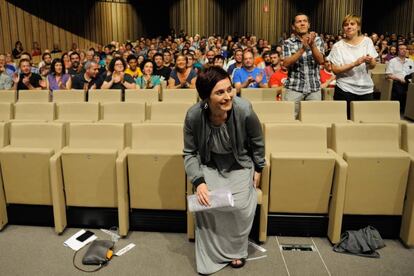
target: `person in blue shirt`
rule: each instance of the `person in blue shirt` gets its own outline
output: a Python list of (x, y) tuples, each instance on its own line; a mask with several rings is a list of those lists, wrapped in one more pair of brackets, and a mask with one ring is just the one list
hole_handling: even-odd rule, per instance
[(254, 64), (253, 53), (246, 50), (243, 54), (243, 67), (239, 69), (234, 73), (233, 81), (238, 95), (242, 88), (264, 88), (268, 87), (266, 76), (264, 70), (253, 66)]

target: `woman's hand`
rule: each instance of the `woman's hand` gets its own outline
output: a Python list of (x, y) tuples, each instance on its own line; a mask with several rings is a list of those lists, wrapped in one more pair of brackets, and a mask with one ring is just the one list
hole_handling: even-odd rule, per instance
[(255, 170), (253, 178), (253, 184), (255, 188), (258, 188), (260, 185), (260, 180), (261, 174), (260, 172), (256, 172)]
[(208, 188), (206, 183), (203, 183), (199, 185), (198, 184), (196, 192), (199, 203), (205, 206), (210, 206), (210, 203), (208, 193)]

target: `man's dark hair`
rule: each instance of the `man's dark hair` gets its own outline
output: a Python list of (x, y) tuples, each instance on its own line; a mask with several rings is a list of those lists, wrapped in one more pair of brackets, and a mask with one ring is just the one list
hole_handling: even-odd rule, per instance
[(128, 63), (132, 60), (137, 60), (137, 57), (135, 55), (131, 54), (127, 57), (127, 63)]
[(215, 57), (214, 55), (213, 62), (215, 62), (217, 60), (223, 60), (224, 61), (225, 60), (224, 56), (220, 55), (216, 55)]
[(49, 53), (43, 53), (42, 58), (43, 61), (44, 59), (48, 54), (51, 58), (51, 54)]
[(163, 58), (163, 54), (159, 53), (158, 51), (157, 53), (153, 55), (153, 59), (155, 62), (155, 58), (158, 56), (162, 58)]
[(306, 14), (302, 12), (300, 12), (296, 14), (295, 15), (292, 20), (291, 23), (291, 25), (294, 25), (296, 21), (296, 17), (302, 15), (306, 16), (309, 22), (309, 16)]
[(80, 56), (78, 52), (72, 52), (69, 56), (69, 57), (71, 60), (72, 56), (77, 55), (80, 59)]
[(231, 83), (231, 80), (229, 74), (223, 69), (221, 67), (215, 66), (211, 66), (198, 74), (196, 81), (196, 88), (200, 98), (203, 100), (205, 100), (209, 98), (213, 89), (218, 82), (227, 78), (228, 78)]

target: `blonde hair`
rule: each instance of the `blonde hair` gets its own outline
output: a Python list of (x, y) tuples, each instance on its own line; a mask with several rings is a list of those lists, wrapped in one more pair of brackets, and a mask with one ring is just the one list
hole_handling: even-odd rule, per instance
[(355, 21), (360, 28), (360, 30), (358, 30), (358, 35), (361, 35), (361, 17), (353, 14), (349, 14), (345, 16), (342, 22), (342, 27), (344, 27), (345, 23), (346, 23), (352, 20)]

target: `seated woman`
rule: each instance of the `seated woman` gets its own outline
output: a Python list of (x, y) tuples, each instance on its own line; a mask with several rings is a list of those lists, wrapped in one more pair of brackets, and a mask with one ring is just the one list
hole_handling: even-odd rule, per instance
[(196, 104), (188, 110), (184, 125), (184, 163), (186, 172), (194, 187), (199, 203), (205, 205), (209, 205), (209, 191), (225, 188), (230, 190), (234, 198), (234, 207), (219, 208), (195, 213), (196, 232), (195, 237), (196, 261), (198, 273), (205, 274), (215, 273), (229, 264), (235, 268), (243, 267), (248, 253), (248, 237), (253, 223), (257, 202), (257, 195), (255, 187), (258, 186), (262, 170), (265, 165), (264, 146), (261, 124), (250, 103), (242, 98), (235, 96), (229, 74), (221, 68), (212, 66), (198, 76), (196, 83), (196, 87), (202, 102)]
[(153, 72), (154, 64), (151, 60), (147, 59), (142, 62), (140, 66), (143, 75), (137, 78), (136, 81), (137, 86), (142, 89), (152, 89), (154, 88), (159, 89), (161, 83), (160, 82), (160, 77), (156, 75), (153, 75)]
[(100, 89), (135, 89), (136, 85), (134, 79), (129, 74), (125, 74), (124, 72), (126, 68), (126, 62), (120, 57), (114, 57), (111, 61), (108, 67), (108, 71), (109, 73), (106, 77)]
[(64, 64), (62, 60), (60, 59), (54, 59), (51, 65), (50, 72), (47, 77), (46, 82), (47, 80), (47, 89), (51, 91), (58, 90), (60, 90), (71, 89), (71, 85), (72, 83), (70, 75), (66, 73)]
[(168, 88), (172, 89), (175, 88), (195, 88), (195, 86), (197, 75), (194, 69), (187, 67), (188, 59), (185, 55), (179, 54), (176, 58), (176, 63), (174, 68), (171, 72), (170, 77), (168, 81)]

